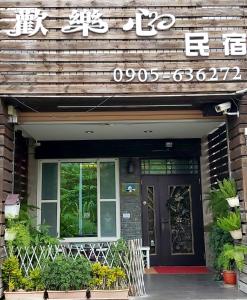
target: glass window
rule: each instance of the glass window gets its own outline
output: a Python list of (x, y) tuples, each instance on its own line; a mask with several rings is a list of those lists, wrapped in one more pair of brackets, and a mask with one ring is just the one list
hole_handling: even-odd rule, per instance
[(104, 237), (115, 237), (116, 235), (116, 202), (114, 201), (103, 201), (102, 200), (100, 209), (101, 229), (101, 236)]
[(116, 197), (116, 191), (115, 172), (115, 163), (113, 162), (101, 162), (100, 165), (100, 198), (103, 199), (115, 199)]
[(57, 236), (57, 203), (55, 202), (51, 202), (46, 203), (42, 203), (41, 208), (41, 224), (43, 224), (47, 225), (48, 231), (49, 232), (51, 236)]
[(44, 163), (42, 166), (42, 197), (41, 195), (42, 200), (57, 200), (57, 176), (58, 174), (57, 163)]
[(60, 171), (61, 176), (60, 191), (60, 237), (83, 237), (87, 236), (90, 237), (97, 236), (97, 163), (61, 163)]
[[(73, 162), (67, 161), (51, 163), (43, 163), (41, 178), (42, 182), (40, 199), (41, 201), (41, 223), (49, 226), (51, 234), (56, 236), (58, 231), (61, 238), (100, 238), (117, 237), (117, 203), (116, 174), (115, 161), (104, 161), (96, 160), (92, 161)], [(97, 191), (99, 187), (100, 193)]]

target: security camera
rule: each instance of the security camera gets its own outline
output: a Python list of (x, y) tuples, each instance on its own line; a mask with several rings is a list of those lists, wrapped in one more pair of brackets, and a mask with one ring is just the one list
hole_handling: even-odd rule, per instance
[(221, 113), (226, 114), (231, 108), (231, 102), (226, 102), (219, 104), (215, 106), (215, 111), (218, 113), (223, 112)]

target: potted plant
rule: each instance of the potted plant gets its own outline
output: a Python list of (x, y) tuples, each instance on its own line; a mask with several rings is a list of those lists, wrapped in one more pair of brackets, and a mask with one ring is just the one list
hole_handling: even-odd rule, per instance
[(237, 194), (237, 188), (236, 183), (234, 180), (230, 179), (224, 179), (222, 182), (218, 181), (219, 190), (227, 201), (230, 207), (238, 207), (239, 205), (239, 198)]
[(231, 284), (235, 285), (236, 283), (236, 270), (241, 271), (243, 270), (245, 260), (245, 256), (247, 253), (247, 247), (243, 245), (238, 245), (228, 244), (228, 243), (223, 246), (223, 249), (218, 258), (218, 264), (221, 269), (223, 269), (223, 275), (224, 283), (227, 284)]
[(231, 232), (230, 233), (233, 239), (242, 239), (241, 220), (241, 216), (239, 210), (236, 211), (232, 212), (230, 212), (226, 217), (222, 217), (217, 219), (217, 223), (218, 227), (219, 227), (225, 231)]

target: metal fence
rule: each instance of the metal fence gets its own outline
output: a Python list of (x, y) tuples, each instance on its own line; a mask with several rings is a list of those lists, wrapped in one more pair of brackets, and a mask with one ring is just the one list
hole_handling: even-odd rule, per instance
[(117, 242), (88, 243), (76, 244), (65, 244), (45, 246), (31, 246), (27, 248), (22, 248), (18, 247), (12, 250), (15, 256), (17, 256), (19, 260), (21, 268), (26, 275), (33, 269), (36, 267), (43, 268), (46, 260), (54, 260), (59, 255), (69, 256), (75, 259), (79, 256), (83, 256), (91, 262), (100, 262), (100, 263), (111, 267), (116, 265), (122, 267), (125, 271), (127, 275), (129, 287), (132, 295), (139, 296), (146, 295), (144, 281), (144, 264), (143, 259), (142, 244), (141, 240), (137, 239), (135, 240), (125, 241), (121, 241), (121, 245)]

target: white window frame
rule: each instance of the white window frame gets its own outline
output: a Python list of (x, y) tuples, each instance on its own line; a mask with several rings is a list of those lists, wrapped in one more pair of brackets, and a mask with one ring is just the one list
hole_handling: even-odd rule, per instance
[[(97, 229), (98, 237), (71, 237), (61, 239), (62, 242), (78, 243), (87, 242), (94, 242), (115, 241), (119, 239), (121, 234), (120, 215), (120, 195), (119, 172), (119, 160), (116, 158), (97, 158), (85, 159), (81, 159), (43, 159), (38, 161), (38, 172), (37, 203), (38, 210), (37, 217), (37, 226), (41, 225), (41, 203), (57, 203), (57, 232), (60, 237), (60, 169), (61, 163), (68, 162), (66, 163), (72, 162), (70, 163), (76, 162), (80, 163), (87, 162), (97, 162)], [(57, 190), (57, 200), (45, 200), (41, 201), (42, 185), (42, 163), (57, 163), (58, 167)], [(100, 162), (115, 162), (115, 173), (116, 195), (116, 199), (100, 199)], [(116, 201), (116, 237), (101, 237), (100, 218), (100, 206), (101, 202), (108, 202), (111, 201)]]

